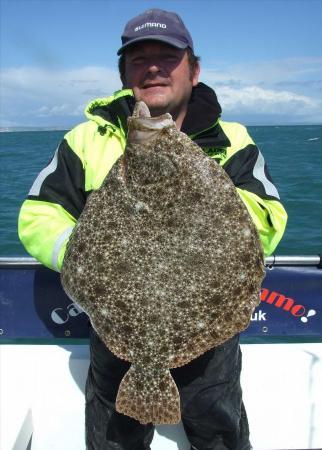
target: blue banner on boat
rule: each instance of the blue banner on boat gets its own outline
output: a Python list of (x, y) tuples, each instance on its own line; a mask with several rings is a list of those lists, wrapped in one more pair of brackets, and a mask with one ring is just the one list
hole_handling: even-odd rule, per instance
[[(0, 268), (0, 343), (13, 343), (17, 342), (36, 343), (42, 341), (57, 343), (56, 338), (73, 339), (84, 339), (88, 338), (89, 323), (86, 314), (66, 296), (61, 286), (59, 274), (37, 264), (33, 266)], [(315, 267), (306, 267), (274, 267), (266, 270), (266, 275), (261, 292), (261, 302), (253, 313), (249, 327), (241, 335), (241, 342), (286, 342), (294, 340), (301, 341), (322, 342), (322, 270)]]

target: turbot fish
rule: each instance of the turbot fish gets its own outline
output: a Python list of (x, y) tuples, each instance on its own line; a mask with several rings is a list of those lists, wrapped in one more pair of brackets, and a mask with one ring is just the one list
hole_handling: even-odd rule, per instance
[(140, 423), (170, 424), (180, 422), (180, 395), (169, 369), (184, 365), (248, 327), (253, 310), (259, 304), (259, 293), (264, 274), (263, 254), (257, 231), (233, 184), (223, 169), (186, 135), (178, 130), (170, 114), (151, 118), (147, 105), (137, 101), (133, 115), (128, 120), (128, 134), (125, 152), (114, 165), (99, 189), (92, 192), (68, 243), (61, 274), (62, 285), (67, 294), (87, 313), (95, 330), (108, 348), (118, 357), (131, 363), (119, 387), (116, 402), (117, 411), (137, 419)]

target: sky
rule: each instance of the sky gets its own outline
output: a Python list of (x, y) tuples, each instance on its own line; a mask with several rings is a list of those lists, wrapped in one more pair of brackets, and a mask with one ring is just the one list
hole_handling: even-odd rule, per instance
[(48, 127), (69, 128), (85, 120), (83, 111), (88, 102), (96, 98), (108, 96), (121, 87), (118, 74), (116, 53), (121, 43), (120, 37), (127, 21), (147, 9), (154, 7), (177, 12), (183, 19), (193, 38), (196, 55), (201, 57), (201, 81), (212, 87), (216, 92), (223, 110), (222, 119), (255, 125), (322, 124), (322, 0), (197, 0), (193, 1), (91, 0), (0, 0), (1, 13), (0, 34), (1, 41), (0, 66), (1, 71), (0, 90), (0, 127)]

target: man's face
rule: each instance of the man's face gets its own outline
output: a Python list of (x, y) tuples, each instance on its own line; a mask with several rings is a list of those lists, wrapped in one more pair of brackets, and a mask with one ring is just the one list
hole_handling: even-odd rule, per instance
[(168, 112), (172, 115), (175, 120), (186, 111), (187, 104), (191, 95), (192, 87), (198, 83), (199, 71), (198, 64), (193, 74), (189, 65), (187, 51), (178, 49), (166, 44), (153, 41), (148, 41), (142, 44), (142, 42), (132, 46), (126, 51), (125, 58), (125, 72), (124, 87), (128, 88), (132, 88), (136, 100), (141, 100), (145, 102), (149, 108), (152, 116), (154, 116)]

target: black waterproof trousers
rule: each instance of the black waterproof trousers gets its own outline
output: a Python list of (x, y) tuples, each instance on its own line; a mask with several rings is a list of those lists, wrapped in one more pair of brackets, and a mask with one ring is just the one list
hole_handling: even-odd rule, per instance
[[(242, 402), (242, 394), (240, 385), (241, 355), (238, 335), (223, 344), (209, 351), (185, 366), (170, 370), (179, 390), (181, 401), (182, 421), (187, 437), (193, 448), (200, 450), (250, 450), (248, 423), (244, 406)], [(104, 345), (95, 332), (91, 329), (90, 345), (91, 355), (91, 361), (86, 386), (86, 440), (87, 450), (149, 450), (153, 438), (154, 428), (152, 424), (142, 425), (136, 420), (116, 412), (115, 407), (115, 401), (119, 385), (130, 364), (115, 357)]]

